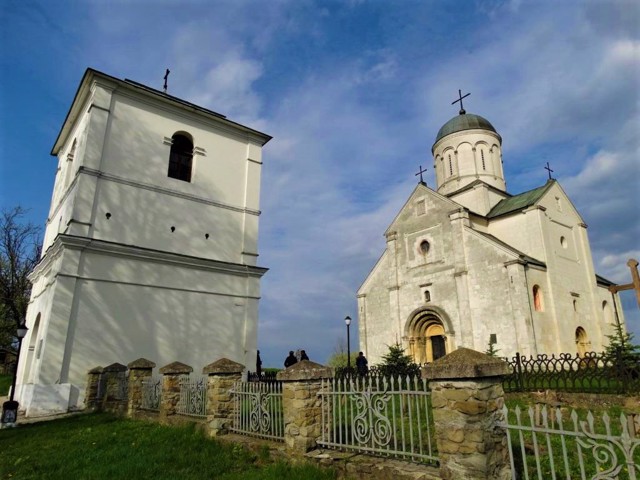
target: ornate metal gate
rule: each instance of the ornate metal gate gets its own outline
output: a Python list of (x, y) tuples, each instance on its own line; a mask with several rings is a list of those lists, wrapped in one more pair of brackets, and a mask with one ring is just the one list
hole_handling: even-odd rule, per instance
[(238, 433), (280, 441), (284, 441), (284, 424), (282, 398), (282, 382), (277, 381), (261, 382), (252, 382), (238, 381), (231, 391), (235, 409), (235, 414), (231, 430)]

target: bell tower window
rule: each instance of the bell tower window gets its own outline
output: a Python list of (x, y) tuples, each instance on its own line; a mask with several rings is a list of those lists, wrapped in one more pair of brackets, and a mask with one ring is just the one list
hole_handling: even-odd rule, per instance
[(193, 142), (186, 134), (180, 133), (173, 134), (169, 162), (168, 175), (169, 177), (189, 182), (191, 181), (191, 177), (193, 153)]

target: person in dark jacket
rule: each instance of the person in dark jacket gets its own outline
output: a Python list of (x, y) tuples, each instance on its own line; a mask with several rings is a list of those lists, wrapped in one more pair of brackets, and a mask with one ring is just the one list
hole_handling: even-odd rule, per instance
[(260, 356), (260, 352), (258, 349), (257, 353), (256, 362), (256, 373), (259, 379), (261, 377), (262, 369), (262, 361)]
[(307, 354), (306, 354), (305, 350), (301, 350), (300, 356), (300, 360), (307, 360), (308, 362), (309, 358)]
[(364, 352), (359, 352), (359, 353), (356, 359), (356, 366), (357, 372), (361, 375), (366, 375), (368, 372), (368, 362), (366, 358), (363, 353)]
[(294, 353), (294, 351), (290, 351), (288, 356), (285, 360), (284, 364), (285, 368), (287, 368), (297, 363), (297, 359)]

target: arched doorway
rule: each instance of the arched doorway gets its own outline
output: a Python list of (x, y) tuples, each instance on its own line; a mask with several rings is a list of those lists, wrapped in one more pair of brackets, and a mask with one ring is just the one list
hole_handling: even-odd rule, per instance
[(423, 363), (432, 362), (447, 354), (449, 350), (447, 344), (448, 337), (453, 333), (448, 326), (448, 320), (444, 314), (434, 307), (428, 307), (419, 309), (411, 314), (405, 329), (405, 338), (408, 343), (408, 352), (416, 363)]
[(582, 327), (578, 327), (575, 332), (575, 340), (577, 348), (577, 353), (579, 357), (583, 357), (588, 350), (589, 352), (590, 343), (587, 336), (586, 331)]

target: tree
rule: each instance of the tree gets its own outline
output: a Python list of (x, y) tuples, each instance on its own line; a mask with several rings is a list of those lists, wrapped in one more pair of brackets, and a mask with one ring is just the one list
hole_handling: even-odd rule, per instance
[(398, 342), (392, 345), (388, 345), (389, 352), (382, 357), (382, 363), (376, 367), (385, 375), (418, 375), (420, 372), (420, 367), (414, 363), (412, 357), (406, 354), (405, 353), (405, 349)]
[(15, 340), (16, 328), (24, 321), (31, 292), (31, 284), (27, 277), (39, 261), (41, 250), (40, 228), (32, 223), (25, 220), (26, 211), (18, 206), (8, 210), (2, 210), (0, 218), (0, 347), (10, 347)]
[(605, 350), (605, 358), (609, 360), (614, 367), (614, 376), (618, 377), (624, 382), (636, 380), (640, 377), (640, 346), (633, 343), (633, 334), (624, 331), (620, 322), (616, 322), (614, 334), (608, 335), (609, 343)]
[(501, 350), (495, 348), (495, 342), (493, 342), (491, 338), (490, 338), (487, 349), (484, 353), (492, 357), (497, 357), (497, 353)]
[[(334, 351), (327, 361), (327, 365), (333, 368), (338, 369), (342, 369), (347, 367), (347, 350), (346, 341), (340, 338), (336, 343)], [(351, 366), (354, 367), (355, 365), (355, 361), (358, 352), (351, 352)]]

